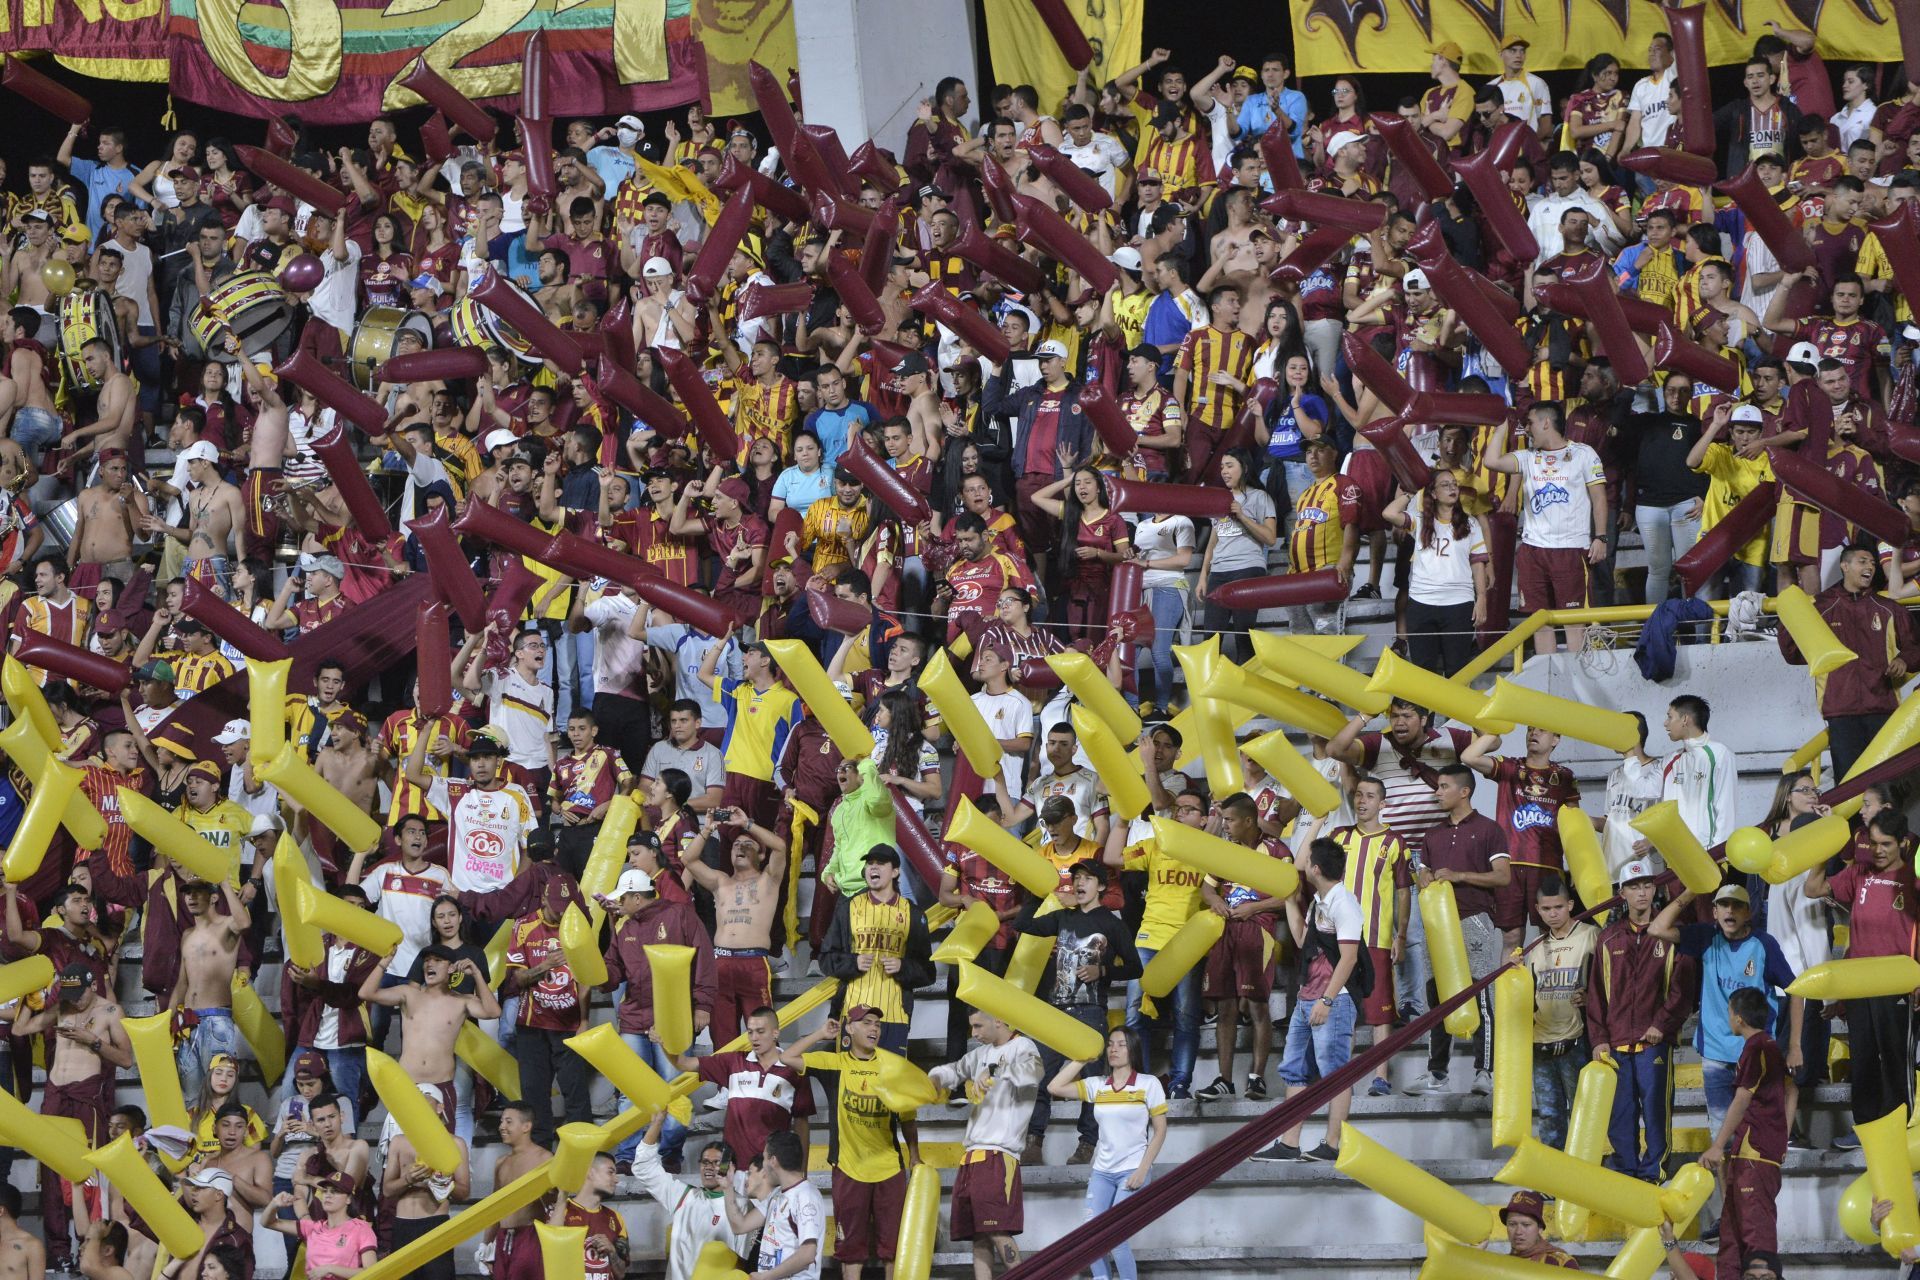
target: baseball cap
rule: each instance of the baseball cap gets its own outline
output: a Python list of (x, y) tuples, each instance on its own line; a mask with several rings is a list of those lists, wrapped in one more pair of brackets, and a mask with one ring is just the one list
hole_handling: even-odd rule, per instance
[(201, 177), (199, 170), (191, 165), (179, 165), (170, 170), (170, 175), (175, 181), (182, 180), (199, 181)]
[(1403, 288), (1412, 288), (1427, 289), (1431, 288), (1429, 279), (1425, 270), (1417, 267), (1406, 272), (1402, 278)]
[(1142, 342), (1134, 346), (1128, 353), (1130, 359), (1144, 359), (1158, 364), (1162, 358), (1162, 353), (1153, 345)]
[(420, 959), (433, 959), (451, 963), (459, 958), (453, 949), (441, 943), (436, 943), (421, 949), (418, 954)]
[(1449, 41), (1439, 44), (1433, 49), (1433, 53), (1455, 64), (1464, 63), (1464, 53), (1461, 45), (1456, 42)]
[(297, 204), (290, 196), (282, 195), (273, 198), (267, 202), (264, 208), (271, 211), (278, 211), (291, 218), (297, 213)]
[(1148, 168), (1140, 170), (1136, 178), (1136, 185), (1144, 183), (1163, 184), (1162, 174), (1156, 168)]
[(73, 963), (64, 967), (59, 973), (59, 984), (63, 992), (83, 990), (93, 982), (93, 973), (85, 964)]
[(1236, 79), (1254, 83), (1258, 81), (1260, 75), (1253, 67), (1242, 65), (1237, 67), (1231, 74), (1230, 79)]
[(1361, 133), (1350, 130), (1346, 130), (1334, 135), (1327, 145), (1327, 152), (1329, 156), (1336, 154), (1346, 146), (1363, 141), (1364, 137)]
[(227, 722), (213, 740), (215, 744), (224, 746), (243, 741), (250, 741), (251, 734), (249, 721), (242, 719), (234, 719)]
[(497, 737), (487, 733), (477, 733), (472, 736), (468, 750), (469, 759), (474, 755), (502, 756), (506, 754), (505, 746)]
[(1301, 440), (1301, 449), (1314, 448), (1324, 448), (1337, 451), (1338, 446), (1329, 433), (1320, 436)]
[(1034, 311), (1021, 303), (1009, 300), (1005, 304), (1006, 311), (1011, 314), (1017, 314), (1024, 317), (1029, 334), (1035, 332), (1040, 328), (1039, 318)]
[(1137, 272), (1143, 269), (1143, 261), (1138, 249), (1131, 246), (1121, 246), (1110, 255), (1108, 260), (1114, 265), (1124, 270)]
[(428, 290), (436, 297), (444, 293), (444, 287), (438, 279), (431, 272), (421, 272), (411, 280), (409, 287)]
[(519, 437), (509, 430), (504, 428), (497, 428), (486, 435), (482, 442), (482, 453), (491, 454), (494, 449), (513, 446), (518, 443)]
[(316, 555), (303, 553), (299, 558), (298, 567), (302, 573), (318, 571), (340, 580), (344, 579), (344, 567), (336, 556), (329, 554), (320, 554)]
[(1909, 324), (1903, 327), (1901, 336), (1904, 341), (1920, 343), (1920, 327)]
[(318, 1051), (309, 1050), (300, 1052), (294, 1059), (294, 1074), (296, 1078), (303, 1076), (315, 1078), (326, 1078), (328, 1074), (324, 1057)]
[(153, 737), (153, 745), (191, 763), (198, 755), (189, 744), (176, 735), (176, 731), (167, 727)]
[(1789, 351), (1786, 363), (1795, 364), (1817, 365), (1821, 358), (1818, 348), (1810, 342), (1803, 341), (1793, 345)]
[(1510, 48), (1519, 47), (1525, 48), (1530, 47), (1530, 42), (1525, 38), (1520, 36), (1516, 36), (1506, 41), (1502, 46), (1503, 51)]
[(647, 259), (643, 266), (643, 277), (659, 278), (672, 276), (673, 272), (671, 264), (663, 257), (655, 256)]
[(177, 635), (196, 635), (209, 633), (209, 629), (204, 622), (191, 617), (181, 619), (175, 623), (173, 629)]
[(1760, 407), (1750, 404), (1741, 404), (1734, 407), (1731, 414), (1731, 421), (1735, 423), (1764, 423), (1764, 415)]
[(1617, 885), (1622, 886), (1637, 880), (1656, 878), (1662, 873), (1656, 860), (1651, 858), (1639, 858), (1630, 861), (1623, 866), (1616, 880)]
[(1529, 1217), (1544, 1225), (1544, 1199), (1540, 1193), (1529, 1190), (1523, 1190), (1515, 1193), (1499, 1214), (1501, 1220), (1504, 1224), (1509, 1216), (1516, 1213)]
[(43, 210), (35, 209), (27, 212), (23, 217), (23, 221), (51, 224), (53, 220), (51, 216)]
[(1732, 902), (1747, 906), (1751, 906), (1751, 897), (1747, 888), (1738, 884), (1725, 884), (1718, 889), (1713, 896), (1712, 901), (1717, 904), (1723, 902)]
[(919, 199), (936, 198), (943, 200), (951, 200), (951, 196), (940, 186), (933, 184), (928, 184), (920, 187), (918, 193)]
[(931, 368), (925, 356), (916, 351), (909, 351), (893, 366), (892, 373), (903, 376), (910, 376), (928, 373)]
[(204, 1166), (197, 1171), (187, 1175), (185, 1181), (191, 1186), (203, 1189), (215, 1189), (230, 1197), (233, 1190), (233, 1182), (231, 1174), (224, 1169), (208, 1166)]
[(861, 1021), (869, 1017), (882, 1018), (882, 1012), (878, 1007), (864, 1004), (853, 1006), (846, 1010), (842, 1020), (843, 1024)]
[(210, 760), (199, 760), (190, 765), (186, 772), (190, 775), (198, 775), (209, 779), (217, 784), (220, 780), (221, 774), (219, 766)]
[(262, 813), (254, 815), (249, 833), (250, 837), (279, 833), (283, 828), (277, 813)]
[(354, 1180), (343, 1171), (337, 1171), (320, 1179), (317, 1185), (320, 1191), (344, 1195), (351, 1195), (354, 1189)]
[(208, 441), (202, 440), (189, 445), (180, 455), (181, 459), (188, 462), (197, 461), (217, 462), (219, 457), (218, 450), (215, 445)]
[(751, 490), (745, 481), (736, 475), (721, 481), (717, 492), (741, 504), (749, 503), (752, 497)]
[(868, 863), (881, 862), (890, 864), (896, 867), (900, 867), (900, 856), (897, 850), (890, 845), (882, 844), (876, 844), (863, 856), (862, 863)]
[(155, 659), (141, 665), (135, 672), (136, 678), (143, 681), (153, 680), (172, 684), (176, 679), (176, 674), (170, 662)]
[(90, 243), (91, 235), (87, 228), (81, 224), (75, 224), (64, 227), (60, 234), (62, 239), (72, 243), (81, 244)]
[(616, 127), (632, 129), (643, 134), (645, 133), (645, 124), (638, 115), (628, 114), (620, 117), (616, 122)]
[(1035, 351), (1036, 358), (1041, 359), (1053, 358), (1066, 359), (1068, 354), (1065, 345), (1055, 340), (1047, 340), (1038, 345)]
[(652, 893), (654, 888), (652, 878), (646, 873), (636, 868), (627, 868), (619, 877), (615, 890), (615, 897), (622, 897), (629, 893)]
[(1181, 118), (1181, 109), (1176, 103), (1168, 102), (1163, 102), (1154, 111), (1152, 122), (1155, 126), (1178, 122)]

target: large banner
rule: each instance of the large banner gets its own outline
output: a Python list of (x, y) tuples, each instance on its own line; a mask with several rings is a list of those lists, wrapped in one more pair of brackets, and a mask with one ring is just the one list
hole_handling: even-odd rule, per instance
[(165, 40), (166, 0), (0, 0), (0, 54), (52, 52), (59, 63), (85, 75), (122, 80), (164, 82), (168, 79)]
[(254, 117), (287, 114), (320, 124), (365, 122), (378, 113), (419, 105), (420, 99), (399, 84), (419, 56), (469, 98), (510, 109), (520, 90), (522, 53), (529, 33), (544, 28), (549, 59), (547, 111), (553, 118), (669, 108), (702, 99), (705, 85), (704, 56), (689, 30), (688, 0), (286, 0), (274, 5), (227, 0), (174, 0), (165, 35), (174, 94), (203, 105)]
[[(1076, 77), (1030, 0), (984, 0), (988, 41), (995, 81), (1013, 86), (1034, 85), (1043, 104), (1054, 102), (1073, 85)], [(1092, 86), (1102, 85), (1140, 62), (1142, 14), (1147, 0), (1066, 0), (1067, 8), (1087, 37), (1095, 56), (1086, 73)], [(1156, 0), (1160, 3), (1181, 3), (1185, 0)]]
[(756, 61), (770, 70), (781, 85), (799, 67), (792, 0), (691, 0), (690, 18), (691, 34), (704, 48), (711, 113), (720, 118), (758, 113), (748, 77), (748, 64)]
[[(1500, 72), (1499, 49), (1517, 35), (1530, 41), (1529, 70), (1578, 68), (1598, 52), (1611, 52), (1627, 67), (1646, 67), (1650, 36), (1666, 29), (1660, 6), (1641, 0), (1364, 0), (1295, 0), (1290, 4), (1299, 74), (1313, 76), (1358, 72), (1425, 72), (1437, 44), (1456, 41), (1466, 53), (1464, 74), (1493, 76)], [(1716, 65), (1742, 62), (1772, 21), (1792, 30), (1815, 31), (1818, 51), (1828, 61), (1897, 61), (1901, 52), (1892, 6), (1908, 0), (1708, 0), (1706, 29), (1708, 60)]]

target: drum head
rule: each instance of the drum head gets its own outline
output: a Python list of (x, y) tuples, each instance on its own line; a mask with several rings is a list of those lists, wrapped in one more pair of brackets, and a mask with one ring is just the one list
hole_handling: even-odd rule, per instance
[(122, 341), (110, 298), (102, 289), (70, 292), (61, 299), (59, 314), (59, 357), (69, 379), (74, 385), (90, 390), (98, 387), (99, 383), (87, 368), (82, 357), (82, 348), (97, 337), (109, 346), (113, 366), (120, 367), (124, 364)]

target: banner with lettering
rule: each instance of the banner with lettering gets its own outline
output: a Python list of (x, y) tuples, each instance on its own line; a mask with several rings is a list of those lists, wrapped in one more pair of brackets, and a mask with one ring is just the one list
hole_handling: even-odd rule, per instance
[(59, 63), (84, 75), (128, 81), (165, 82), (168, 77), (165, 40), (166, 0), (0, 0), (0, 54), (51, 52)]
[(419, 105), (421, 99), (399, 84), (419, 57), (471, 100), (510, 111), (520, 91), (522, 54), (529, 34), (544, 28), (549, 61), (546, 108), (553, 118), (663, 109), (704, 99), (706, 60), (689, 27), (689, 0), (283, 0), (273, 5), (240, 0), (173, 0), (167, 38), (173, 94), (213, 108), (261, 118), (291, 113), (312, 124), (363, 123), (377, 114)]
[[(1660, 6), (1641, 0), (1569, 0), (1508, 3), (1504, 0), (1295, 0), (1291, 8), (1298, 74), (1316, 76), (1361, 72), (1424, 72), (1430, 67), (1435, 45), (1456, 42), (1465, 53), (1464, 75), (1475, 77), (1499, 74), (1499, 49), (1516, 36), (1529, 40), (1529, 70), (1579, 68), (1598, 52), (1612, 53), (1628, 68), (1645, 68), (1650, 37), (1667, 29)], [(1708, 61), (1716, 65), (1742, 63), (1750, 54), (1756, 39), (1771, 32), (1770, 22), (1793, 31), (1814, 31), (1817, 51), (1829, 62), (1899, 60), (1900, 39), (1891, 0), (1708, 0), (1706, 28)]]

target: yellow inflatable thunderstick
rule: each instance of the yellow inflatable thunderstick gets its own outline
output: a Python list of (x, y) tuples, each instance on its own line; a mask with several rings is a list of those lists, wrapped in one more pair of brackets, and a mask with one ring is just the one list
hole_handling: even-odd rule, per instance
[(1473, 1200), (1458, 1189), (1400, 1157), (1350, 1124), (1344, 1124), (1335, 1169), (1454, 1238), (1476, 1244), (1504, 1234), (1495, 1207)]
[(434, 1107), (420, 1091), (419, 1086), (397, 1062), (381, 1051), (370, 1048), (366, 1052), (367, 1073), (380, 1099), (413, 1146), (418, 1159), (439, 1174), (450, 1174), (457, 1168), (461, 1155), (458, 1143)]
[(766, 647), (800, 695), (808, 711), (817, 718), (830, 739), (846, 759), (854, 760), (873, 754), (874, 742), (871, 732), (837, 690), (805, 641), (790, 640), (768, 640)]

